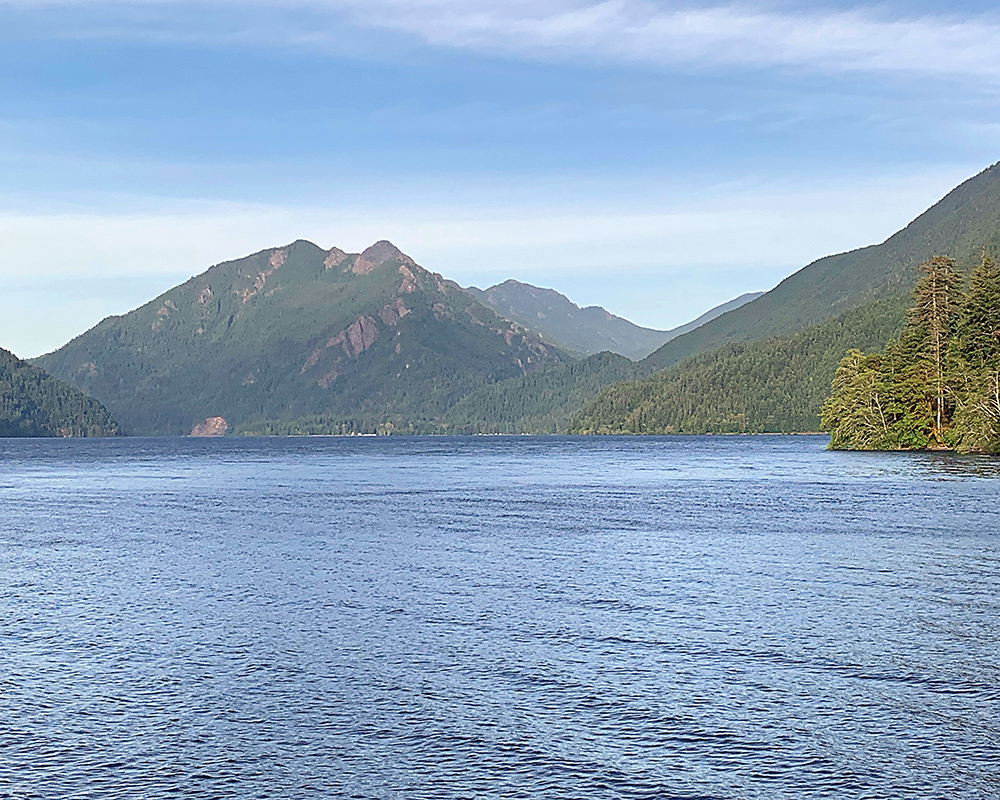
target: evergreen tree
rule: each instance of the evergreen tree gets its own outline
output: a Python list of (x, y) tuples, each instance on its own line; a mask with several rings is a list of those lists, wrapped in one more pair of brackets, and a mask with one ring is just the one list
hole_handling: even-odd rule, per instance
[(956, 407), (952, 430), (949, 435), (949, 443), (961, 452), (1000, 452), (1000, 269), (984, 250), (981, 263), (972, 273), (953, 343), (954, 373), (953, 381), (956, 387)]
[(840, 364), (833, 382), (833, 391), (822, 407), (822, 426), (831, 432), (831, 449), (885, 450), (894, 446), (894, 436), (891, 427), (894, 421), (889, 409), (891, 401), (881, 370), (881, 357), (877, 354), (867, 356), (858, 349), (850, 349)]
[(970, 373), (961, 393), (954, 417), (953, 426), (948, 435), (947, 442), (959, 452), (970, 453), (1000, 453), (1000, 371), (994, 369)]
[(914, 291), (914, 305), (910, 312), (903, 341), (915, 349), (917, 374), (926, 371), (932, 383), (933, 395), (933, 418), (932, 437), (938, 444), (942, 443), (948, 414), (947, 399), (947, 380), (949, 345), (958, 323), (961, 300), (961, 279), (953, 259), (937, 255), (919, 266), (922, 276)]
[(959, 319), (955, 338), (959, 356), (975, 369), (994, 368), (1000, 365), (1000, 268), (984, 250), (981, 264), (974, 269), (969, 278), (968, 289)]

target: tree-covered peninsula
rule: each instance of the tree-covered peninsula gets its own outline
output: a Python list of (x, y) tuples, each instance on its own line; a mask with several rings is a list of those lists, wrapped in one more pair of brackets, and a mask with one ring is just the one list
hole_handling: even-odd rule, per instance
[(880, 450), (951, 449), (961, 452), (1000, 453), (1000, 268), (984, 250), (981, 262), (965, 281), (951, 258), (935, 257), (924, 263), (902, 333), (881, 352), (866, 354), (856, 349), (849, 350), (837, 370), (830, 395), (823, 405), (822, 424), (831, 434), (831, 449)]

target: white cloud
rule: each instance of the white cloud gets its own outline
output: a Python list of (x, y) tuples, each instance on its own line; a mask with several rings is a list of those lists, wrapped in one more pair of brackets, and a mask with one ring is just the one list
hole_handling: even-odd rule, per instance
[[(665, 66), (786, 67), (973, 77), (994, 82), (1000, 75), (995, 54), (1000, 51), (1000, 16), (920, 15), (893, 18), (871, 9), (782, 12), (738, 3), (694, 6), (660, 3), (649, 0), (502, 0), (213, 0), (197, 3), (161, 0), (0, 0), (0, 4), (23, 9), (73, 7), (93, 10), (156, 9), (159, 15), (176, 6), (176, 21), (187, 37), (196, 36), (200, 24), (220, 25), (220, 16), (205, 17), (207, 11), (224, 12), (230, 23), (229, 37), (340, 48), (346, 44), (342, 24), (345, 18), (361, 26), (407, 33), (433, 45), (529, 58), (565, 58)], [(99, 30), (123, 32), (131, 26), (143, 27), (141, 19), (121, 16), (117, 24)], [(170, 35), (161, 16), (146, 35)], [(271, 23), (262, 25), (254, 14), (270, 14)], [(296, 19), (292, 12), (308, 12), (307, 20)]]
[(351, 7), (357, 19), (369, 25), (405, 30), (437, 45), (536, 56), (593, 57), (610, 61), (664, 65), (690, 64), (763, 67), (788, 66), (835, 70), (885, 71), (974, 76), (993, 80), (1000, 76), (995, 54), (1000, 50), (1000, 21), (996, 18), (970, 18), (930, 16), (890, 19), (862, 10), (802, 13), (778, 13), (735, 4), (678, 8), (641, 0), (606, 0), (596, 3), (583, 0), (565, 0), (543, 4), (480, 2), (403, 2), (399, 0), (365, 0), (360, 4), (348, 0), (332, 4)]
[(381, 237), (392, 239), (430, 269), (471, 277), (503, 270), (555, 275), (574, 271), (604, 272), (655, 267), (675, 268), (803, 263), (828, 252), (884, 238), (930, 200), (926, 185), (940, 186), (939, 180), (900, 180), (863, 187), (751, 194), (734, 190), (671, 207), (637, 207), (613, 210), (567, 205), (538, 208), (523, 204), (507, 208), (424, 206), (334, 208), (196, 203), (179, 212), (22, 213), (0, 212), (0, 239), (6, 244), (0, 275), (71, 275), (194, 274), (217, 262), (304, 237), (323, 245), (359, 250)]

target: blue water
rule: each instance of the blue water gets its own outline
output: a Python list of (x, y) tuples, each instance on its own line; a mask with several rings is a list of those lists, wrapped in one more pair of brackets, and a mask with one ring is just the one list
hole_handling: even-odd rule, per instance
[(250, 439), (246, 440), (0, 440), (0, 798), (997, 798), (1000, 786), (1000, 461), (939, 455), (826, 453), (823, 437), (541, 438)]

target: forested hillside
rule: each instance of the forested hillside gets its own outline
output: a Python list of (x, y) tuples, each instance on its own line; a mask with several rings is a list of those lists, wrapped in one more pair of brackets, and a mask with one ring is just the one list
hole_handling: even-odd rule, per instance
[(463, 399), (449, 410), (443, 419), (442, 432), (461, 433), (564, 433), (579, 410), (599, 392), (601, 388), (610, 384), (634, 379), (644, 374), (642, 367), (619, 355), (605, 352), (568, 365), (550, 368), (481, 388)]
[(610, 386), (602, 391), (569, 425), (570, 433), (593, 434), (656, 434), (725, 432), (742, 433), (819, 431), (820, 423), (819, 410), (828, 392), (831, 379), (847, 346), (877, 347), (894, 335), (901, 325), (906, 302), (905, 296), (895, 296), (876, 301), (793, 335), (752, 342), (732, 343), (712, 352), (699, 355), (642, 380)]
[(392, 434), (533, 434), (564, 433), (573, 416), (606, 385), (635, 378), (644, 374), (635, 363), (619, 355), (605, 352), (576, 362), (550, 367), (481, 387), (463, 398), (443, 414), (434, 418), (358, 415), (349, 418), (317, 415), (287, 420), (265, 420), (240, 427), (235, 433), (254, 435), (296, 435), (369, 433)]
[(695, 354), (710, 351), (730, 343), (784, 335), (808, 327), (884, 296), (900, 295), (910, 291), (915, 281), (917, 265), (933, 256), (944, 253), (956, 254), (963, 266), (971, 268), (980, 249), (1000, 242), (1000, 165), (994, 165), (957, 187), (937, 203), (883, 243), (819, 259), (790, 276), (760, 298), (669, 342), (648, 357), (647, 362), (653, 369), (663, 369)]
[(300, 241), (214, 267), (123, 317), (111, 317), (57, 351), (37, 360), (41, 366), (103, 401), (129, 433), (186, 434), (208, 418), (225, 419), (230, 431), (271, 420), (288, 421), (308, 417), (328, 419), (332, 427), (371, 420), (383, 423), (397, 418), (416, 425), (438, 418), (459, 400), (479, 387), (570, 360), (566, 355), (515, 323), (503, 319), (454, 284), (420, 267), (388, 242), (380, 242), (357, 255)]
[[(916, 282), (919, 263), (941, 252), (958, 253), (957, 270), (968, 272), (980, 261), (983, 251), (1000, 243), (1000, 165), (995, 165), (962, 184), (884, 244), (821, 259), (789, 277), (771, 292), (665, 345), (639, 365), (651, 371), (668, 368), (640, 381), (606, 388), (570, 425), (573, 432), (621, 433), (814, 431), (820, 428), (820, 409), (842, 356), (848, 349), (879, 350), (903, 328), (908, 294)], [(774, 337), (779, 331), (799, 331)], [(809, 325), (814, 318), (826, 321)]]
[(115, 421), (100, 403), (54, 377), (18, 358), (6, 350), (0, 349), (0, 437), (108, 436), (117, 433)]

